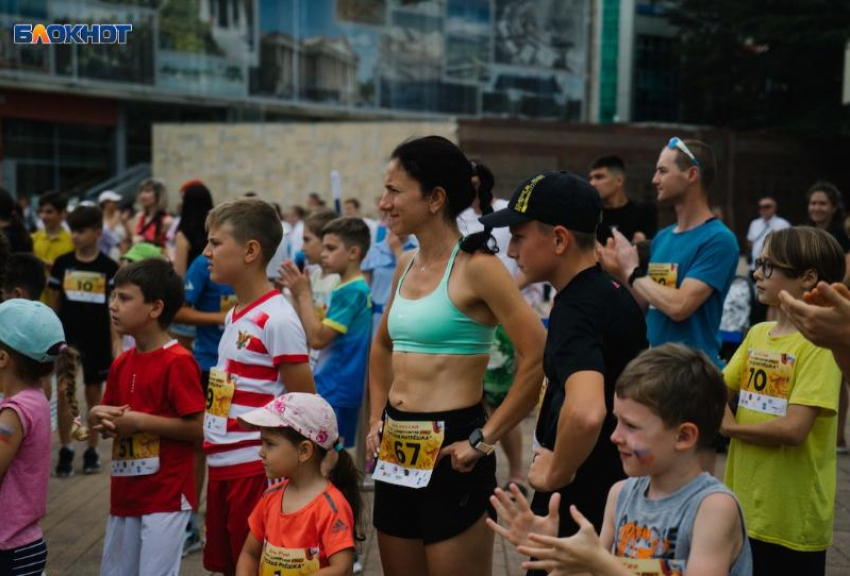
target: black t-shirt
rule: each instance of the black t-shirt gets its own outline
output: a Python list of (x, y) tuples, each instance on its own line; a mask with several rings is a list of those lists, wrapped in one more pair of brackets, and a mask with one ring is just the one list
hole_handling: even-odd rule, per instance
[(49, 287), (60, 291), (59, 310), (59, 317), (62, 322), (67, 342), (79, 348), (84, 354), (98, 358), (111, 357), (111, 341), (109, 305), (109, 296), (113, 287), (113, 279), (119, 267), (115, 262), (100, 252), (92, 262), (83, 262), (77, 259), (73, 251), (57, 258), (52, 267), (49, 280)]
[[(559, 536), (572, 535), (578, 528), (571, 518), (568, 507), (573, 503), (600, 531), (608, 492), (615, 482), (625, 477), (617, 448), (609, 439), (617, 423), (613, 415), (613, 401), (616, 381), (625, 366), (647, 346), (646, 327), (643, 313), (628, 290), (608, 275), (598, 265), (580, 272), (556, 297), (550, 314), (549, 327), (544, 356), (546, 387), (535, 432), (536, 439), (542, 447), (552, 450), (555, 445), (559, 415), (565, 399), (565, 383), (570, 376), (579, 371), (593, 371), (601, 373), (604, 378), (606, 408), (608, 413), (594, 449), (579, 469), (572, 483), (558, 492), (562, 493)], [(550, 493), (538, 493), (533, 498), (532, 509), (538, 514), (547, 515)]]
[(600, 242), (604, 244), (611, 235), (611, 227), (614, 226), (631, 241), (635, 233), (639, 231), (643, 233), (647, 239), (653, 239), (658, 229), (658, 217), (656, 204), (630, 201), (620, 208), (603, 208), (602, 220), (597, 230), (597, 236)]
[(836, 224), (828, 229), (828, 233), (834, 237), (837, 240), (841, 247), (843, 252), (846, 254), (850, 251), (850, 239), (840, 223), (836, 223)]

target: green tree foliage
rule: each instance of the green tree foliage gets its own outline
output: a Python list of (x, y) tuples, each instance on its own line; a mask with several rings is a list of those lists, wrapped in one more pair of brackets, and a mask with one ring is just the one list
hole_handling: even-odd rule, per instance
[(777, 128), (807, 134), (850, 134), (850, 107), (841, 103), (845, 46), (850, 38), (850, 0), (671, 0), (665, 4), (670, 21), (678, 27), (681, 56), (680, 119), (685, 122), (718, 125), (741, 129)]

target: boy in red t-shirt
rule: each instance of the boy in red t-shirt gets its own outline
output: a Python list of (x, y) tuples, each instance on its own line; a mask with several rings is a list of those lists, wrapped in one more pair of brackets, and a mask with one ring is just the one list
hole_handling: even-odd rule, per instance
[(210, 371), (204, 427), (205, 440), (204, 448), (209, 466), (204, 567), (210, 571), (234, 575), (238, 558), (248, 534), (248, 517), (268, 486), (265, 472), (258, 453), (261, 442), (259, 432), (242, 430), (238, 425), (237, 417), (252, 409), (266, 404), (286, 392), (315, 392), (305, 334), (295, 310), (270, 283), (266, 274), (266, 267), (282, 238), (282, 227), (276, 211), (270, 204), (258, 199), (246, 198), (221, 203), (207, 217), (208, 244), (204, 252), (209, 261), (211, 281), (232, 286), (239, 303), (227, 314), (224, 332), (219, 343), (218, 364)]
[(107, 524), (101, 567), (101, 575), (179, 574), (184, 534), (192, 509), (197, 503), (194, 481), (193, 445), (203, 437), (202, 421), (205, 402), (200, 383), (200, 369), (193, 356), (168, 335), (167, 328), (183, 302), (183, 283), (168, 261), (149, 259), (125, 266), (117, 273), (109, 307), (113, 324), (120, 334), (133, 336), (137, 345), (119, 356), (110, 368), (102, 404), (90, 410), (89, 423), (104, 436), (113, 438), (113, 446), (110, 515)]

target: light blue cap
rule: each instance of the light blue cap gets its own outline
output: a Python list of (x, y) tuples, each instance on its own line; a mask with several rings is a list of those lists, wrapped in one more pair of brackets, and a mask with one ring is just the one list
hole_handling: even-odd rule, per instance
[(51, 308), (40, 302), (17, 298), (3, 302), (0, 306), (0, 340), (9, 348), (25, 356), (42, 363), (51, 362), (57, 358), (65, 341), (64, 331), (61, 322)]

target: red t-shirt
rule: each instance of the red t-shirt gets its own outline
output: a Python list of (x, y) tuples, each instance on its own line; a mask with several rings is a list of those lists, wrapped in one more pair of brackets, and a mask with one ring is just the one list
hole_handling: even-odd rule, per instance
[[(147, 434), (137, 434), (130, 438), (113, 440), (113, 463), (111, 483), (111, 514), (117, 516), (135, 516), (192, 509), (197, 504), (194, 475), (194, 448), (192, 442), (178, 441)], [(133, 348), (119, 356), (110, 368), (102, 404), (116, 406), (129, 405), (131, 410), (167, 417), (182, 417), (204, 411), (205, 401), (200, 382), (200, 368), (192, 355), (174, 340), (152, 352), (140, 353)]]
[(273, 570), (289, 569), (297, 573), (308, 574), (328, 566), (328, 558), (341, 551), (354, 548), (353, 514), (349, 503), (338, 489), (329, 482), (325, 490), (300, 510), (288, 514), (282, 511), (282, 503), (288, 481), (285, 480), (266, 491), (249, 518), (248, 522), (251, 534), (263, 545), (260, 573), (264, 573), (264, 564)]

